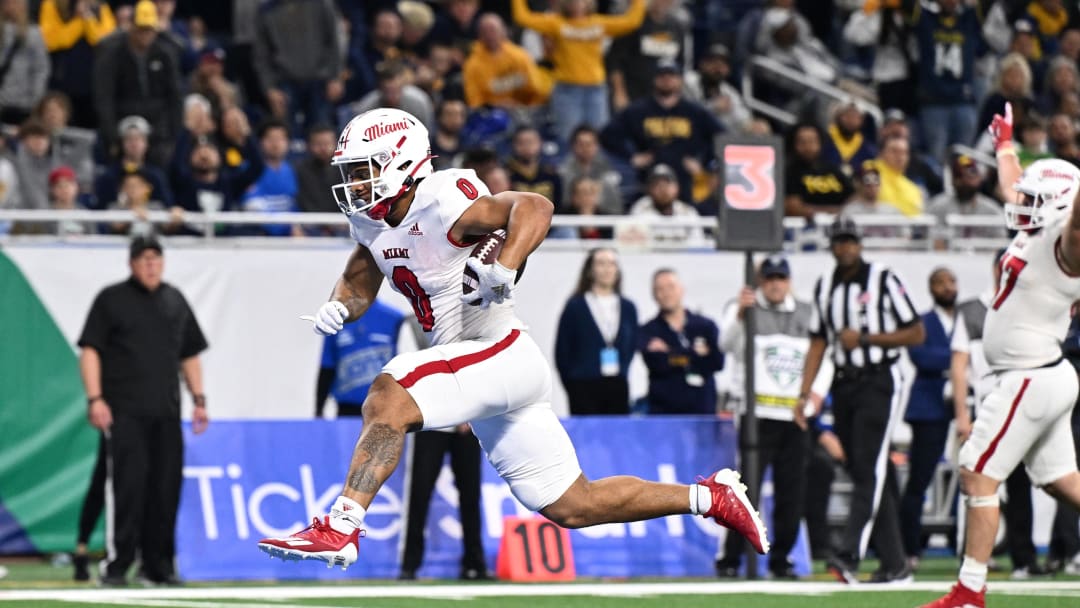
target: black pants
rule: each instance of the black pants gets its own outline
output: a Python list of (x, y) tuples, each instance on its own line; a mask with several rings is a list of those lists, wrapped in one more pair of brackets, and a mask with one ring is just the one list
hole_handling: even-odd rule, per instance
[[(1066, 502), (1058, 500), (1054, 520), (1052, 526), (1049, 554), (1050, 558), (1067, 561), (1080, 552), (1080, 518), (1074, 508)], [(1078, 451), (1077, 458), (1077, 464), (1080, 468), (1080, 407), (1074, 407), (1071, 423), (1074, 441)]]
[(932, 481), (945, 448), (951, 420), (943, 421), (914, 421), (910, 423), (912, 434), (909, 456), (908, 479), (903, 492), (900, 505), (900, 521), (905, 552), (909, 556), (920, 556), (923, 548), (922, 535), (922, 513), (927, 489)]
[(481, 487), (481, 448), (475, 436), (470, 433), (432, 431), (421, 431), (414, 434), (410, 479), (408, 491), (405, 541), (401, 567), (402, 572), (415, 573), (421, 566), (425, 547), (424, 533), (433, 489), (443, 465), (444, 455), (449, 451), (451, 467), (459, 495), (459, 509), (463, 532), (463, 546), (462, 571), (472, 569), (486, 573), (486, 567), (481, 535), (480, 491)]
[[(777, 570), (786, 568), (788, 555), (795, 545), (803, 508), (806, 479), (805, 472), (808, 449), (808, 432), (801, 430), (795, 423), (768, 419), (759, 419), (759, 476), (756, 482), (759, 489), (765, 468), (771, 466), (773, 475), (774, 503), (770, 528), (773, 532), (773, 540), (770, 552), (770, 569)], [(728, 533), (725, 540), (724, 555), (720, 562), (727, 567), (737, 567), (746, 551), (747, 543), (739, 534)], [(745, 434), (741, 426), (740, 431), (740, 444), (746, 449)]]
[(563, 383), (568, 395), (569, 409), (571, 415), (625, 415), (629, 413), (629, 392), (627, 379), (619, 376), (584, 379), (564, 379)]
[(808, 463), (806, 467), (806, 484), (804, 512), (812, 555), (814, 559), (823, 559), (829, 556), (831, 549), (830, 532), (828, 518), (828, 507), (831, 494), (831, 487), (835, 477), (835, 461), (819, 443), (814, 440), (809, 452)]
[(1006, 544), (1014, 569), (1035, 566), (1037, 559), (1036, 549), (1032, 539), (1033, 529), (1033, 508), (1031, 491), (1032, 487), (1031, 481), (1023, 464), (1020, 464), (1005, 481), (1008, 499), (1001, 507), (1005, 520)]
[(838, 371), (832, 387), (834, 430), (845, 451), (847, 471), (853, 483), (850, 510), (837, 553), (841, 558), (857, 564), (865, 553), (868, 527), (871, 532), (869, 538), (879, 553), (882, 569), (896, 571), (903, 567), (905, 560), (899, 523), (898, 498), (890, 488), (895, 488), (895, 480), (887, 484), (889, 475), (896, 476), (888, 457), (889, 439), (886, 435), (890, 425), (896, 389), (890, 367), (882, 367), (855, 373)]
[(175, 527), (182, 477), (183, 441), (179, 418), (134, 417), (114, 411), (113, 423), (107, 440), (108, 478), (111, 482), (111, 491), (106, 488), (107, 511), (107, 561), (104, 575), (110, 578), (124, 578), (138, 551), (141, 555), (143, 575), (151, 581), (161, 581), (174, 575)]
[(99, 447), (93, 473), (81, 508), (78, 529), (77, 544), (87, 544), (104, 508), (104, 500), (107, 463), (106, 441), (103, 436), (99, 441)]

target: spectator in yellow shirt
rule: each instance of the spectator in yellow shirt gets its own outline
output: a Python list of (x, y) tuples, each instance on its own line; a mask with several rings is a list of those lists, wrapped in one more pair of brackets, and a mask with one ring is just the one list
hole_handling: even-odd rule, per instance
[(907, 217), (922, 216), (924, 204), (924, 193), (912, 180), (904, 175), (910, 160), (910, 142), (901, 136), (889, 136), (882, 143), (881, 151), (874, 164), (880, 174), (880, 184), (879, 199), (884, 203), (890, 204)]
[(506, 27), (501, 18), (492, 12), (480, 17), (478, 24), (478, 40), (474, 43), (463, 68), (464, 90), (467, 104), (472, 108), (483, 106), (495, 106), (509, 109), (536, 106), (546, 101), (551, 85), (545, 86), (540, 70), (525, 50), (507, 39)]
[(73, 107), (72, 123), (76, 126), (89, 128), (96, 127), (96, 117), (92, 100), (92, 68), (97, 44), (116, 29), (116, 20), (108, 4), (97, 0), (42, 0), (39, 16), (39, 25), (45, 45), (51, 56), (52, 66), (49, 83), (49, 89), (63, 91), (71, 98)]
[(520, 26), (531, 29), (550, 38), (552, 43), (551, 58), (554, 65), (553, 76), (556, 84), (551, 94), (551, 106), (557, 138), (565, 144), (576, 127), (584, 123), (599, 130), (607, 123), (609, 115), (607, 88), (602, 45), (605, 37), (625, 35), (640, 27), (644, 19), (646, 4), (645, 0), (634, 0), (624, 15), (597, 15), (592, 0), (562, 0), (560, 13), (535, 13), (529, 10), (526, 0), (512, 0), (513, 19)]

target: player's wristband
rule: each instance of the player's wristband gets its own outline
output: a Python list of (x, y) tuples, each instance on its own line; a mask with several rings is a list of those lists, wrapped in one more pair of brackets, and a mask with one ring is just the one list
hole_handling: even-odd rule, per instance
[(206, 398), (204, 394), (197, 394), (193, 396), (194, 406), (204, 408), (206, 407)]
[(870, 338), (869, 334), (861, 333), (859, 337), (859, 346), (864, 347), (864, 348), (870, 346)]
[(89, 397), (86, 402), (88, 407), (93, 405), (95, 402), (104, 400), (102, 399), (104, 398), (100, 395), (96, 395), (96, 396)]
[(1003, 156), (1011, 156), (1016, 157), (1017, 153), (1015, 148), (1013, 144), (1009, 143), (1002, 146), (995, 151), (995, 156), (1000, 159)]

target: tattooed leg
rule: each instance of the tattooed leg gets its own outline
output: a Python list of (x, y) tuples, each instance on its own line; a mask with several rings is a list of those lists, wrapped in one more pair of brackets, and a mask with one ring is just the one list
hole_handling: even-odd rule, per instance
[(365, 508), (369, 506), (379, 489), (397, 466), (404, 446), (405, 433), (422, 427), (422, 415), (409, 394), (389, 376), (384, 374), (377, 377), (370, 390), (363, 408), (364, 426), (360, 437), (354, 450), (342, 495), (355, 501)]
[(347, 478), (347, 489), (360, 496), (345, 494), (363, 505), (369, 502), (397, 465), (404, 444), (404, 432), (384, 423), (372, 423), (365, 426), (354, 452)]

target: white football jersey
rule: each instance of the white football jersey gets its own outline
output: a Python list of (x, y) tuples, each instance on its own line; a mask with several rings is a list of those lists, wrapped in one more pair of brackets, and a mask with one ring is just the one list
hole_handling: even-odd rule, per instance
[(516, 328), (525, 329), (524, 324), (514, 315), (512, 300), (482, 308), (461, 303), (463, 272), (474, 243), (455, 243), (450, 236), (451, 229), (472, 202), (490, 192), (473, 170), (454, 169), (435, 172), (418, 185), (408, 213), (398, 226), (392, 227), (385, 222), (372, 220), (362, 213), (350, 215), (351, 234), (356, 241), (369, 249), (375, 261), (394, 289), (407, 298), (418, 321), (430, 338), (433, 346), (475, 339), (500, 339)]
[(1015, 237), (1001, 260), (1001, 279), (987, 312), (983, 336), (983, 344), (986, 360), (992, 370), (1035, 368), (1051, 363), (1062, 356), (1061, 343), (1067, 333), (1073, 303), (1080, 299), (1080, 277), (1066, 273), (1059, 258), (1063, 221), (1059, 220), (1032, 234), (1021, 232)]

